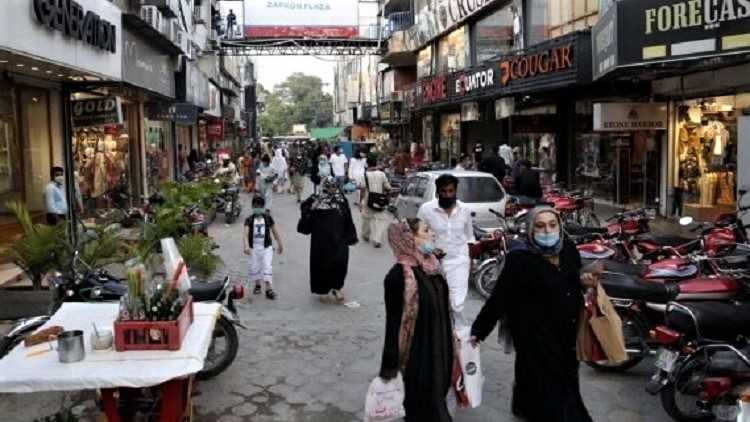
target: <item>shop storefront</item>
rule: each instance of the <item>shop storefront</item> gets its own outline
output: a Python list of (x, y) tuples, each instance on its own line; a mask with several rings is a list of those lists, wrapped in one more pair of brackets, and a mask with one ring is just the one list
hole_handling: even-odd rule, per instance
[[(723, 2), (695, 3), (695, 13), (685, 21), (670, 2), (638, 0), (614, 3), (594, 29), (594, 74), (596, 78), (614, 80), (641, 74), (656, 80), (652, 84), (653, 97), (669, 103), (665, 147), (662, 151), (660, 186), (661, 212), (667, 215), (690, 215), (699, 220), (712, 220), (722, 213), (734, 211), (737, 206), (737, 189), (743, 185), (741, 159), (744, 150), (750, 149), (743, 140), (749, 137), (750, 133), (744, 133), (743, 112), (750, 104), (750, 47), (748, 32), (750, 11), (739, 3)], [(666, 62), (671, 64), (666, 70), (655, 66)]]
[(127, 30), (123, 32), (123, 44), (125, 48), (123, 59), (123, 81), (133, 88), (132, 107), (138, 109), (140, 116), (135, 118), (137, 120), (139, 149), (138, 160), (134, 163), (140, 180), (132, 186), (130, 194), (141, 192), (146, 195), (155, 191), (164, 182), (175, 179), (175, 159), (176, 153), (175, 132), (172, 122), (156, 119), (152, 110), (162, 110), (172, 104), (176, 97), (176, 89), (175, 74), (177, 59), (157, 49), (135, 32)]
[[(121, 11), (111, 3), (92, 0), (78, 0), (81, 12), (95, 16), (101, 36), (96, 39), (80, 39), (74, 35), (60, 30), (54, 25), (49, 10), (32, 8), (34, 2), (30, 0), (4, 3), (0, 20), (0, 89), (0, 247), (21, 231), (6, 205), (10, 201), (19, 201), (27, 206), (35, 221), (44, 221), (45, 207), (43, 192), (46, 184), (50, 182), (51, 166), (59, 166), (71, 170), (65, 152), (63, 111), (68, 105), (64, 93), (67, 85), (87, 79), (115, 82), (121, 78), (121, 48), (113, 40), (119, 40), (121, 33)], [(71, 211), (76, 205), (72, 190), (67, 190)], [(73, 186), (73, 172), (69, 171), (66, 186)]]

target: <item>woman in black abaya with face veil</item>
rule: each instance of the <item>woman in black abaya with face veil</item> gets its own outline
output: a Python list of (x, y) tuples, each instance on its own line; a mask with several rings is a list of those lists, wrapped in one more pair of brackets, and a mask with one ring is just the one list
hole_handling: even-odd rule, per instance
[(301, 206), (302, 216), (298, 225), (298, 232), (311, 235), (310, 264), (310, 274), (311, 292), (324, 298), (329, 294), (333, 295), (336, 302), (343, 303), (345, 298), (341, 292), (348, 271), (349, 247), (357, 243), (357, 235), (348, 202), (333, 178), (329, 177), (322, 181), (320, 191), (303, 202)]
[(551, 207), (537, 207), (529, 213), (527, 221), (527, 239), (512, 245), (504, 268), (490, 299), (486, 302), (472, 327), (472, 343), (477, 344), (488, 336), (500, 318), (507, 319), (516, 354), (512, 407), (513, 414), (531, 422), (592, 422), (580, 394), (576, 342), (578, 321), (585, 286), (594, 286), (597, 280), (590, 274), (581, 274), (581, 258), (575, 246), (563, 237), (561, 218)]

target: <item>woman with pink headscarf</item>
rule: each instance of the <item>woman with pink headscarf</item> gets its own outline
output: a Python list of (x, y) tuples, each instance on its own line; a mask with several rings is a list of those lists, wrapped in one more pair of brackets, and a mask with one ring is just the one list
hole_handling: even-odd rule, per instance
[(447, 284), (435, 255), (432, 233), (429, 227), (418, 219), (411, 219), (404, 223), (393, 223), (388, 230), (388, 237), (397, 261), (385, 279), (386, 333), (380, 373), (382, 379), (389, 380), (402, 373), (405, 389), (406, 422), (428, 421), (433, 422), (451, 422), (446, 399), (453, 383), (453, 375), (461, 372), (457, 362), (457, 355), (454, 351), (454, 343)]

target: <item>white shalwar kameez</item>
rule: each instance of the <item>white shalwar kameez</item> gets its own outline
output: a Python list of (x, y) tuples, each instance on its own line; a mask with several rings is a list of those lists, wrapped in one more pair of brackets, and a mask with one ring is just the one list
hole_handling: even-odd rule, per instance
[(471, 211), (459, 201), (450, 215), (438, 205), (438, 198), (421, 205), (418, 214), (418, 218), (429, 225), (435, 236), (435, 245), (447, 254), (441, 261), (449, 289), (449, 295), (456, 325), (463, 326), (468, 324), (463, 315), (464, 305), (468, 291), (468, 284), (471, 264), (468, 244), (476, 240), (474, 235)]

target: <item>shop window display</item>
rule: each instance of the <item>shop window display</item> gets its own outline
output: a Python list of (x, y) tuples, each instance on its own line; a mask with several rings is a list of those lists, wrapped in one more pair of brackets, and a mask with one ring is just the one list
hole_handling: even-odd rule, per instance
[(678, 176), (675, 194), (678, 205), (682, 205), (682, 213), (705, 219), (709, 219), (719, 212), (734, 210), (736, 202), (735, 192), (737, 163), (737, 119), (732, 97), (684, 103), (677, 108), (677, 143), (676, 147)]
[(130, 188), (130, 137), (124, 126), (118, 125), (111, 125), (100, 127), (77, 128), (74, 130), (73, 147), (74, 159), (78, 176), (79, 189), (84, 203), (84, 215), (91, 215), (95, 210), (100, 209), (127, 206), (129, 202)]
[(454, 114), (447, 114), (441, 115), (440, 126), (440, 144), (439, 148), (440, 160), (449, 163), (452, 158), (459, 158), (461, 151), (461, 141), (460, 128), (461, 116), (459, 112)]
[(473, 36), (475, 41), (476, 51), (476, 63), (480, 63), (515, 49), (523, 48), (522, 36), (521, 15), (522, 6), (520, 0), (513, 0), (509, 4), (486, 17), (477, 21), (473, 28)]
[(159, 125), (148, 126), (146, 137), (146, 153), (148, 192), (155, 192), (159, 190), (159, 186), (164, 182), (170, 180), (170, 153), (168, 140), (170, 136), (169, 130)]
[(417, 55), (417, 74), (418, 78), (421, 78), (431, 76), (433, 73), (433, 64), (432, 47), (428, 45), (427, 47), (419, 51)]
[(437, 69), (437, 73), (451, 73), (466, 68), (470, 61), (470, 45), (468, 37), (468, 26), (463, 26), (451, 32), (440, 40), (438, 44)]

